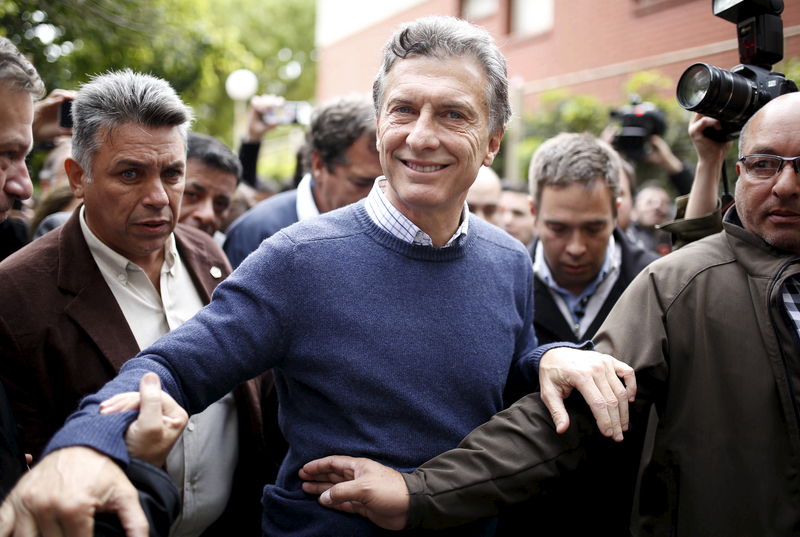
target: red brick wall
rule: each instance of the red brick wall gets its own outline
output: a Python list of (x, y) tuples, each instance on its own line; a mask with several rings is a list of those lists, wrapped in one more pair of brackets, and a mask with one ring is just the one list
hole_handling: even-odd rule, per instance
[[(736, 40), (736, 25), (712, 16), (710, 0), (555, 0), (554, 26), (550, 31), (534, 37), (518, 37), (507, 34), (508, 0), (498, 0), (500, 8), (496, 14), (476, 22), (492, 32), (507, 58), (510, 76), (521, 77), (527, 84), (526, 107), (534, 105), (538, 91), (554, 85), (565, 87), (576, 93), (590, 93), (607, 102), (622, 103), (626, 99), (622, 85), (633, 71), (655, 68), (676, 81), (687, 66), (696, 61), (703, 61), (727, 68), (738, 63), (738, 52), (734, 49), (719, 54), (700, 48), (700, 53), (687, 57), (687, 49)], [(429, 14), (459, 15), (460, 0), (430, 0), (319, 51), (317, 98), (321, 101), (351, 91), (369, 91), (380, 60), (380, 49), (399, 23)], [(785, 57), (800, 56), (800, 0), (785, 0), (786, 7), (782, 16), (787, 37), (793, 32), (799, 34), (785, 39)]]

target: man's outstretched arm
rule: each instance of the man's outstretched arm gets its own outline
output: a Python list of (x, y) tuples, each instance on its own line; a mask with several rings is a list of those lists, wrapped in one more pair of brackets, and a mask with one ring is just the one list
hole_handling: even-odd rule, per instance
[[(574, 419), (567, 432), (558, 434), (548, 412), (536, 393), (522, 399), (470, 433), (457, 448), (433, 458), (409, 474), (402, 474), (370, 460), (336, 456), (309, 462), (300, 472), (305, 492), (322, 494), (319, 501), (324, 506), (360, 514), (386, 529), (417, 528), (435, 529), (458, 525), (497, 514), (501, 506), (526, 500), (549, 486), (551, 481), (584, 465), (608, 467), (608, 478), (595, 484), (608, 494), (597, 503), (611, 504), (615, 511), (608, 516), (628, 517), (634, 485), (640, 443), (631, 438), (620, 444), (610, 441), (598, 434), (591, 412), (580, 397), (571, 397), (566, 404)], [(636, 417), (642, 414), (637, 407)]]

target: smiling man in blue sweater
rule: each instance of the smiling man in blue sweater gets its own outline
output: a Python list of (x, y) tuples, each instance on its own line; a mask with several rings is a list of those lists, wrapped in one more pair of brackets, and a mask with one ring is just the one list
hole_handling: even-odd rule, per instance
[[(389, 41), (374, 88), (377, 122), (377, 142), (383, 173), (365, 200), (285, 229), (263, 243), (216, 291), (209, 307), (125, 364), (117, 378), (87, 400), (49, 444), (50, 453), (21, 484), (1, 511), (0, 536), (15, 523), (78, 528), (85, 518), (79, 498), (88, 497), (96, 508), (118, 510), (131, 535), (138, 535), (136, 507), (116, 498), (128, 486), (117, 478), (78, 489), (64, 473), (129, 459), (123, 435), (134, 413), (98, 415), (98, 404), (115, 393), (135, 390), (146, 371), (156, 371), (164, 387), (190, 413), (198, 412), (238, 383), (272, 367), (280, 400), (280, 423), (290, 447), (276, 484), (264, 488), (263, 533), (270, 536), (379, 535), (383, 531), (358, 516), (325, 509), (302, 490), (298, 471), (306, 461), (339, 452), (372, 458), (404, 471), (449, 448), (503, 407), (503, 390), (509, 378), (535, 387), (541, 359), (543, 394), (553, 402), (554, 420), (562, 431), (567, 425), (561, 401), (575, 385), (594, 406), (602, 431), (621, 440), (634, 387), (630, 368), (610, 357), (563, 347), (537, 347), (533, 331), (532, 270), (526, 249), (503, 231), (470, 216), (464, 200), (480, 166), (493, 163), (510, 113), (504, 59), (486, 32), (455, 18), (431, 17), (408, 24)], [(457, 535), (480, 534), (486, 527), (458, 528)]]

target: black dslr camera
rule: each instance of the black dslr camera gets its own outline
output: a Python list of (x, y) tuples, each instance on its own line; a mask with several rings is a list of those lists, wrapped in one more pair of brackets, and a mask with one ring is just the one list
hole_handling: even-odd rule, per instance
[(611, 117), (621, 122), (621, 127), (612, 140), (612, 144), (615, 149), (629, 159), (636, 161), (642, 160), (648, 151), (648, 140), (651, 135), (663, 135), (666, 129), (666, 119), (663, 113), (651, 102), (640, 102), (638, 96), (633, 95), (631, 99), (631, 104), (618, 110), (611, 110)]
[(722, 142), (736, 138), (747, 120), (759, 109), (772, 99), (786, 93), (798, 91), (797, 85), (781, 73), (771, 72), (772, 65), (783, 59), (783, 27), (780, 15), (784, 8), (783, 0), (712, 0), (713, 14), (736, 24), (740, 63), (729, 71), (704, 63), (697, 63), (689, 67), (680, 78), (677, 88), (677, 100), (683, 108), (718, 119), (722, 125), (722, 130), (706, 129), (703, 133), (710, 138)]

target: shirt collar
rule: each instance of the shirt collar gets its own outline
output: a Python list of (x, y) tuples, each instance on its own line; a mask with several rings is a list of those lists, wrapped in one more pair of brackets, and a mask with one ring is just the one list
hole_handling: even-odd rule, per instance
[[(399, 239), (410, 244), (434, 247), (431, 237), (417, 226), (392, 204), (385, 195), (386, 180), (385, 176), (379, 176), (376, 180), (370, 192), (365, 201), (365, 207), (370, 218), (377, 226)], [(453, 235), (442, 248), (447, 248), (464, 240), (468, 233), (469, 214), (466, 201), (461, 213), (460, 224)]]
[(303, 177), (297, 187), (296, 208), (299, 221), (301, 221), (318, 216), (320, 214), (312, 193), (313, 181), (311, 174), (307, 173)]
[[(79, 221), (84, 238), (93, 256), (98, 263), (102, 263), (116, 273), (123, 273), (129, 270), (142, 270), (139, 266), (122, 255), (112, 249), (100, 240), (91, 230), (85, 220), (85, 206), (81, 206), (79, 216)], [(174, 234), (172, 232), (165, 242), (165, 249), (164, 262), (162, 266), (162, 272), (168, 272), (174, 276), (176, 268), (176, 262), (178, 255)]]

